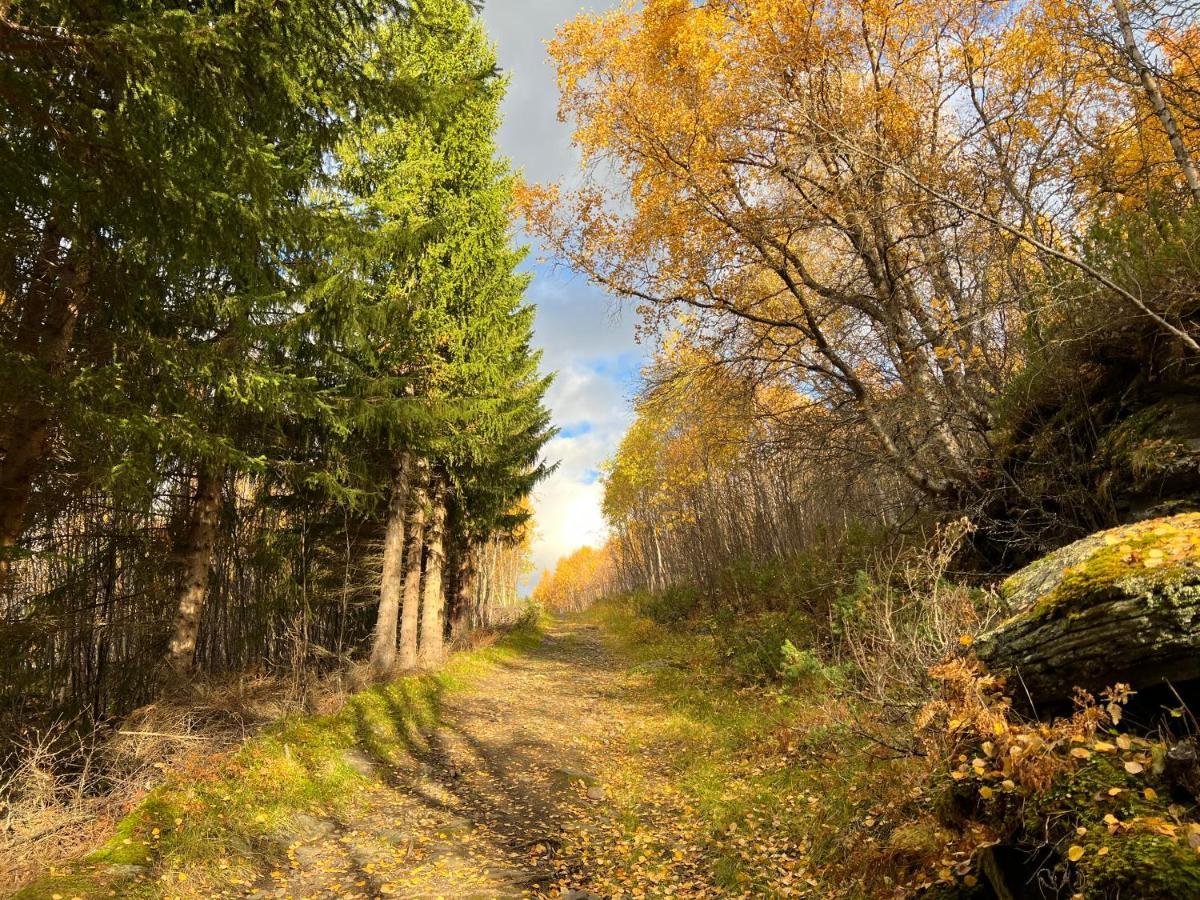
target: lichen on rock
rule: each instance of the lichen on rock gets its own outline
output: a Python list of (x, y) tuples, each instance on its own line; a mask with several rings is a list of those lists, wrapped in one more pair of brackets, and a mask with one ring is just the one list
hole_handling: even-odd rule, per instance
[(1182, 682), (1200, 678), (1200, 523), (1200, 513), (1187, 513), (1128, 525), (1091, 535), (1047, 556), (1009, 578), (1000, 589), (1010, 616), (975, 641), (974, 651), (993, 671), (1011, 674), (1022, 684), (1013, 694), (1024, 695), (1036, 705), (1069, 702), (1076, 687), (1095, 692), (1121, 681), (1138, 689), (1168, 681)]

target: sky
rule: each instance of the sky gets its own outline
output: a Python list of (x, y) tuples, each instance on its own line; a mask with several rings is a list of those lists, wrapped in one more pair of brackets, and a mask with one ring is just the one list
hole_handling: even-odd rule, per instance
[[(538, 573), (583, 544), (600, 545), (606, 533), (600, 509), (603, 488), (598, 479), (600, 465), (615, 450), (632, 417), (631, 402), (647, 352), (634, 341), (635, 315), (578, 275), (544, 258), (546, 254), (534, 244), (525, 268), (534, 276), (527, 298), (538, 307), (534, 339), (544, 354), (543, 367), (558, 374), (547, 398), (561, 432), (545, 449), (546, 460), (559, 463), (557, 471), (537, 489), (534, 499), (536, 529), (532, 560)], [(510, 80), (498, 145), (529, 182), (573, 181), (578, 158), (570, 142), (571, 128), (557, 118), (558, 93), (545, 45), (559, 26), (581, 12), (599, 12), (618, 4), (601, 0), (588, 6), (571, 0), (485, 0), (483, 19), (496, 46), (500, 66)]]

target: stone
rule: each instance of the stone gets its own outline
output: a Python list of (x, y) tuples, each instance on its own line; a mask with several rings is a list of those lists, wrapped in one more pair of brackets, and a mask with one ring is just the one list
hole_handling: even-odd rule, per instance
[(104, 867), (105, 874), (115, 879), (128, 880), (133, 880), (140, 877), (146, 876), (150, 871), (149, 866), (133, 864), (106, 864)]
[(1097, 463), (1105, 473), (1104, 486), (1124, 522), (1198, 509), (1200, 505), (1200, 398), (1193, 392), (1166, 397), (1128, 417), (1105, 434), (1098, 448)]
[(677, 669), (682, 668), (681, 664), (671, 659), (655, 659), (643, 662), (633, 667), (630, 672), (637, 674), (640, 673), (648, 673), (659, 672), (670, 669)]
[(1200, 679), (1200, 512), (1143, 521), (1094, 534), (1044, 557), (1006, 580), (1000, 591), (1009, 608), (1008, 618), (976, 639), (971, 649), (992, 671), (1010, 676), (1009, 690), (1018, 706), (1030, 702), (1035, 712), (1059, 712), (1069, 708), (1076, 687), (1096, 694), (1115, 683), (1126, 683), (1139, 690)]
[(285, 831), (285, 835), (288, 843), (316, 840), (327, 836), (336, 830), (336, 824), (330, 820), (302, 813), (292, 817)]
[(604, 801), (607, 797), (607, 793), (605, 789), (602, 785), (596, 784), (588, 788), (587, 795), (587, 799), (594, 801)]
[(342, 754), (342, 758), (346, 765), (359, 774), (368, 778), (374, 777), (376, 770), (375, 761), (364, 751), (357, 749), (349, 749)]
[(594, 775), (580, 770), (568, 767), (561, 767), (554, 770), (553, 775), (554, 781), (562, 786), (569, 786), (575, 783), (582, 783), (589, 786), (596, 784), (598, 780)]
[(586, 890), (576, 889), (564, 889), (560, 896), (560, 900), (605, 900), (602, 896)]

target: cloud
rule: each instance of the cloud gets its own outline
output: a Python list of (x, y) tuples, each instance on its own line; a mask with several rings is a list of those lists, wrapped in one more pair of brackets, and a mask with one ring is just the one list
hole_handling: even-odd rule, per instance
[[(603, 487), (598, 478), (600, 466), (615, 450), (632, 418), (631, 401), (646, 354), (634, 339), (633, 316), (579, 274), (536, 260), (537, 248), (525, 267), (533, 276), (527, 299), (536, 305), (535, 342), (543, 352), (543, 369), (559, 373), (546, 398), (561, 432), (545, 449), (546, 460), (560, 464), (554, 474), (537, 488), (533, 499), (536, 523), (533, 557), (538, 571), (552, 567), (558, 559), (582, 545), (603, 543), (606, 530), (601, 511)], [(586, 10), (573, 0), (486, 0), (482, 17), (497, 48), (499, 64), (510, 80), (498, 139), (501, 151), (532, 182), (571, 180), (578, 168), (578, 154), (571, 144), (570, 127), (557, 120), (558, 92), (545, 44), (561, 24)], [(610, 2), (597, 5), (598, 12), (618, 5)]]
[[(482, 17), (497, 48), (499, 65), (510, 81), (503, 109), (504, 119), (499, 132), (501, 150), (532, 180), (543, 181), (559, 180), (575, 171), (578, 156), (570, 141), (570, 130), (557, 120), (558, 93), (553, 69), (545, 46), (560, 25), (585, 10), (579, 3), (568, 0), (486, 0)], [(615, 4), (602, 4), (602, 9)]]

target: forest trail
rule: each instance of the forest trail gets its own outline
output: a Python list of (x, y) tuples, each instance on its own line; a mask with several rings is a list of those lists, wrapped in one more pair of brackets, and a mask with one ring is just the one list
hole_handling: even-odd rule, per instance
[[(642, 896), (670, 880), (674, 895), (707, 896), (700, 860), (690, 859), (687, 817), (671, 787), (663, 756), (633, 749), (626, 735), (628, 724), (656, 715), (646, 702), (631, 699), (625, 681), (637, 677), (602, 643), (597, 626), (559, 619), (551, 624), (543, 641), (529, 653), (498, 664), (467, 691), (446, 694), (441, 724), (408, 746), (411, 765), (387, 766), (363, 751), (353, 762), (375, 776), (340, 820), (302, 817), (285, 860), (255, 884), (228, 890), (222, 896), (470, 898)], [(612, 798), (620, 797), (621, 811), (613, 809)]]

